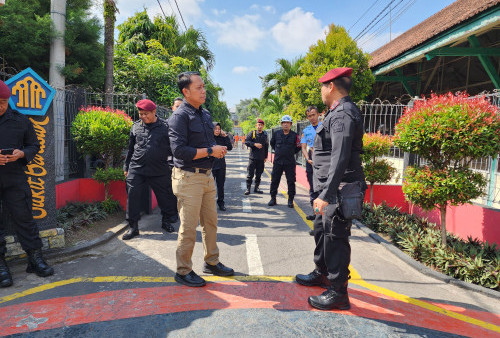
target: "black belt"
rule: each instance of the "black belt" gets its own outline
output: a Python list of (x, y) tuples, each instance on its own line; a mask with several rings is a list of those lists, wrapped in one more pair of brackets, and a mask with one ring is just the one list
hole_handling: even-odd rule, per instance
[(195, 173), (199, 173), (206, 174), (211, 172), (211, 169), (201, 168), (186, 167), (184, 168), (179, 168), (182, 170)]

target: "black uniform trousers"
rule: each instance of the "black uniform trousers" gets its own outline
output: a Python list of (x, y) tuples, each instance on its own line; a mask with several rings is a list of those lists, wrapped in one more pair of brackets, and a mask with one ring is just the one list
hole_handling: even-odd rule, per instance
[(324, 208), (324, 215), (317, 214), (314, 223), (314, 237), (316, 245), (314, 252), (314, 261), (319, 272), (327, 276), (327, 277), (333, 285), (341, 286), (348, 281), (350, 272), (348, 267), (350, 263), (351, 251), (349, 240), (350, 232), (352, 221), (340, 219), (336, 214), (337, 204), (330, 204)]
[(255, 184), (256, 186), (260, 185), (261, 180), (261, 176), (264, 170), (264, 160), (250, 159), (249, 160), (249, 161), (247, 169), (247, 176), (246, 183), (249, 187), (252, 183), (252, 181), (255, 174)]
[(283, 172), (285, 172), (288, 188), (288, 195), (290, 199), (293, 199), (296, 193), (296, 188), (295, 184), (296, 180), (296, 164), (279, 164), (275, 162), (273, 166), (271, 178), (271, 182), (270, 193), (272, 197), (276, 197), (278, 192), (278, 188), (280, 183)]
[[(24, 172), (13, 174), (2, 174), (0, 177), (0, 200), (2, 204), (10, 213), (15, 226), (15, 232), (22, 247), (25, 251), (38, 249), (42, 248), (42, 242), (39, 236), (39, 232), (38, 227), (33, 218), (32, 211), (32, 197), (31, 190), (27, 182), (27, 178)], [(6, 254), (6, 246), (4, 224), (0, 228), (0, 254)]]
[[(307, 178), (309, 185), (309, 190), (310, 202), (311, 206), (313, 206), (313, 202), (319, 195), (320, 194), (314, 191), (313, 176), (313, 169), (312, 165), (307, 162), (306, 163), (306, 172)], [(309, 151), (309, 158), (312, 158), (312, 153), (313, 152)]]
[(127, 204), (126, 219), (130, 222), (138, 221), (140, 218), (142, 189), (147, 184), (154, 192), (160, 208), (163, 215), (168, 217), (177, 215), (177, 201), (172, 189), (171, 173), (159, 176), (148, 176), (139, 174), (132, 171), (128, 173), (126, 180), (127, 195)]
[(226, 178), (226, 166), (217, 169), (213, 169), (212, 172), (217, 188), (217, 201), (218, 205), (224, 204), (224, 186)]

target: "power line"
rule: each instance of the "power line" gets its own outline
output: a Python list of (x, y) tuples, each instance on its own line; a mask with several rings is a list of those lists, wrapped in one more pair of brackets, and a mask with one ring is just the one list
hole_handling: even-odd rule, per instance
[(166, 18), (165, 12), (164, 12), (160, 2), (159, 0), (157, 0), (157, 1), (164, 16)]
[(374, 21), (378, 19), (383, 13), (395, 0), (391, 0), (388, 5), (384, 7), (370, 23), (353, 39), (356, 41), (361, 37), (365, 34), (362, 34), (372, 25)]
[(379, 0), (377, 0), (372, 4), (373, 5), (369, 7), (358, 19), (348, 30), (348, 33), (369, 11), (372, 8), (377, 4)]
[[(358, 40), (365, 36), (373, 29), (377, 26), (379, 22), (383, 20), (386, 16), (390, 14), (392, 10), (398, 7), (404, 0), (400, 0), (394, 7), (390, 8), (388, 12), (386, 12), (384, 16), (383, 16), (374, 24), (362, 35), (360, 36)], [(391, 18), (389, 18), (389, 24), (392, 22)]]
[(182, 14), (178, 5), (177, 0), (174, 0), (175, 3), (179, 12), (181, 18), (185, 28), (187, 31), (187, 27), (183, 18)]

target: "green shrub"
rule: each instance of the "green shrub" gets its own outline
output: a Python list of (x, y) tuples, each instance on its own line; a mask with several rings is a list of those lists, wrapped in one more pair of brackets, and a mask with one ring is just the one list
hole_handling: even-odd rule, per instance
[(392, 137), (378, 133), (366, 133), (363, 137), (363, 153), (361, 156), (363, 163), (363, 169), (367, 180), (370, 184), (370, 206), (373, 207), (373, 187), (375, 183), (386, 183), (390, 181), (396, 170), (387, 160), (377, 158), (387, 154), (392, 146)]
[(396, 246), (413, 258), (436, 270), (455, 278), (496, 290), (500, 291), (500, 251), (496, 245), (470, 238), (465, 241), (447, 232), (448, 247), (442, 247), (440, 232), (436, 225), (413, 215), (404, 214), (397, 208), (391, 208), (384, 203), (371, 209), (368, 205), (364, 205), (362, 222), (376, 232), (387, 234)]
[(446, 209), (448, 205), (455, 205), (467, 203), (471, 200), (480, 196), (486, 184), (485, 180), (478, 174), (471, 171), (469, 167), (473, 160), (496, 155), (500, 152), (500, 114), (497, 108), (488, 102), (484, 97), (470, 98), (462, 92), (456, 95), (450, 93), (445, 95), (432, 95), (430, 99), (416, 101), (413, 108), (407, 110), (396, 125), (395, 144), (404, 151), (416, 154), (428, 162), (428, 166), (421, 168), (415, 168), (409, 167), (405, 173), (405, 181), (403, 185), (403, 191), (407, 199), (425, 209), (439, 208), (441, 215), (441, 233), (442, 245), (446, 246), (447, 241), (446, 230)]
[(125, 176), (122, 168), (109, 168), (105, 169), (97, 168), (95, 173), (93, 179), (99, 182), (104, 184), (105, 188), (105, 201), (113, 197), (109, 195), (109, 183), (113, 181), (125, 181)]
[(110, 198), (108, 198), (101, 202), (102, 209), (109, 214), (111, 214), (121, 209), (119, 202)]
[(101, 157), (104, 161), (106, 168), (113, 166), (113, 163), (120, 159), (122, 151), (128, 145), (129, 134), (133, 121), (127, 114), (120, 110), (92, 106), (92, 107), (81, 108), (72, 125), (71, 132), (79, 152), (86, 155), (93, 155)]
[(57, 210), (57, 214), (56, 218), (57, 222), (57, 226), (62, 228), (69, 232), (77, 230), (80, 228), (91, 226), (94, 222), (106, 219), (108, 215), (120, 210), (119, 202), (110, 200), (100, 202), (87, 203), (79, 202), (75, 202), (69, 203), (65, 206)]

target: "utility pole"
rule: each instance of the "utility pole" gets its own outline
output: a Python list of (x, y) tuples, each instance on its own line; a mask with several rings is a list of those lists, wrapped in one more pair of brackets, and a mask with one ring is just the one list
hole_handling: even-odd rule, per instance
[(53, 23), (54, 31), (53, 37), (51, 42), (50, 55), (49, 83), (57, 92), (53, 102), (53, 109), (55, 148), (55, 158), (56, 182), (64, 180), (64, 151), (65, 135), (64, 131), (65, 125), (65, 78), (60, 71), (65, 67), (65, 45), (64, 38), (65, 34), (66, 12), (66, 0), (51, 0), (51, 18)]

